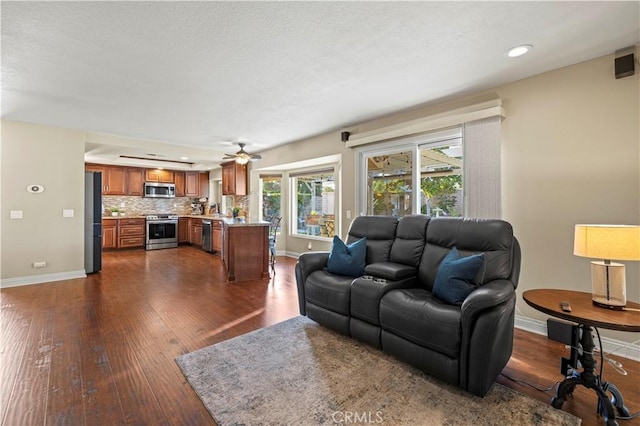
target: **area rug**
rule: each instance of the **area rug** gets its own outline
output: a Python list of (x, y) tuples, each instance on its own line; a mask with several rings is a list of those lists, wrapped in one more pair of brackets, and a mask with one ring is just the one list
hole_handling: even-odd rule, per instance
[(484, 398), (477, 397), (426, 375), (416, 369), (358, 341), (333, 332), (304, 317), (298, 317), (177, 357), (176, 362), (218, 425), (321, 425), (352, 424), (409, 425), (580, 425), (581, 419), (495, 383)]

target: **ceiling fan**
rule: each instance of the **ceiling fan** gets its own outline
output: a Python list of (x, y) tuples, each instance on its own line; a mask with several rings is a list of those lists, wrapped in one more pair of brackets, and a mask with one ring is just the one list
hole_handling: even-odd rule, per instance
[(255, 154), (250, 154), (244, 150), (245, 143), (238, 142), (239, 147), (240, 145), (240, 150), (234, 154), (225, 154), (222, 160), (235, 160), (236, 163), (241, 164), (246, 164), (250, 161), (256, 161), (262, 159), (261, 155)]

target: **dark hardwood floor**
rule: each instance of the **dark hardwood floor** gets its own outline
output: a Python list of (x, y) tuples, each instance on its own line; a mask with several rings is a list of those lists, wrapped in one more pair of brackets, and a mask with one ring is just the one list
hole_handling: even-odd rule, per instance
[[(191, 247), (146, 252), (142, 250), (105, 253), (103, 271), (87, 278), (5, 289), (1, 291), (0, 417), (3, 425), (106, 425), (110, 424), (163, 425), (200, 425), (215, 424), (179, 370), (174, 360), (177, 356), (298, 315), (293, 259), (279, 257), (275, 279), (237, 283), (225, 282), (222, 265), (217, 257)], [(542, 387), (549, 387), (560, 378), (559, 361), (566, 351), (561, 344), (547, 341), (546, 337), (516, 330), (514, 353), (503, 374)], [(640, 364), (619, 357), (629, 376), (618, 375), (609, 365), (605, 365), (605, 379), (614, 382), (623, 393), (627, 405), (632, 412), (640, 411)], [(581, 417), (584, 425), (602, 424), (595, 413), (596, 400), (594, 392), (579, 388), (563, 408)], [(542, 392), (499, 376), (498, 382), (547, 403), (554, 392)], [(620, 425), (640, 425), (638, 419)]]

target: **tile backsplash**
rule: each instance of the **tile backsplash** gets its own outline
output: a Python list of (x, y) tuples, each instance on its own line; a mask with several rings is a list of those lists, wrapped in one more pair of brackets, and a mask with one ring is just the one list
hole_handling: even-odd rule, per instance
[(113, 196), (103, 195), (103, 215), (107, 216), (111, 216), (111, 209), (116, 208), (129, 216), (136, 216), (154, 213), (189, 214), (192, 212), (191, 204), (197, 202), (197, 198), (179, 197), (169, 199), (155, 198), (148, 198), (136, 196)]
[[(172, 214), (187, 215), (192, 213), (192, 203), (198, 203), (198, 198), (180, 197), (167, 199), (161, 198), (148, 198), (136, 196), (113, 196), (103, 195), (103, 216), (111, 216), (111, 209), (116, 208), (127, 216), (137, 216), (157, 213), (155, 214), (165, 213)], [(235, 206), (240, 208), (243, 215), (248, 216), (249, 210), (249, 196), (225, 196), (226, 211), (220, 212), (231, 217), (231, 208)]]

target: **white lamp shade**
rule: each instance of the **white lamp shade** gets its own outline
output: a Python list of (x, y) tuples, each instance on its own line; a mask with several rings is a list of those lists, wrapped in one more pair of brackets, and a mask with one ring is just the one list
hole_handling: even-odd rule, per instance
[(575, 225), (574, 244), (574, 255), (585, 257), (598, 259), (633, 260), (640, 260), (640, 226), (628, 225), (588, 225), (581, 224)]

